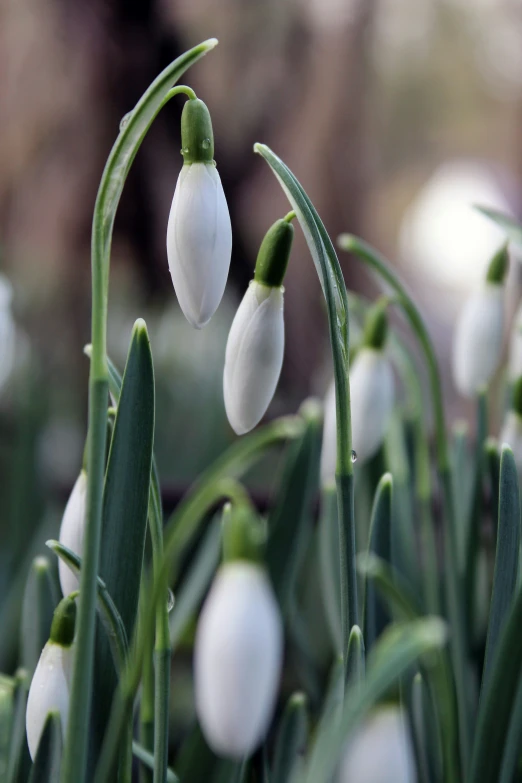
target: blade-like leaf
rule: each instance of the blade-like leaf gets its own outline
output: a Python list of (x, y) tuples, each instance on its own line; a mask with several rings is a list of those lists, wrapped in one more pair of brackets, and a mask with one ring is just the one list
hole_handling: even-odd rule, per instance
[(276, 738), (271, 778), (271, 783), (288, 783), (299, 757), (304, 753), (308, 736), (308, 719), (305, 694), (295, 693), (290, 697), (280, 722)]
[(520, 247), (522, 247), (522, 225), (507, 214), (491, 208), (476, 205), (475, 209), (494, 222), (503, 230), (504, 230), (509, 240)]
[[(375, 495), (370, 526), (369, 551), (386, 562), (390, 562), (391, 554), (391, 539), (393, 480), (391, 474), (387, 473), (380, 480)], [(368, 651), (382, 632), (389, 621), (389, 616), (381, 601), (376, 595), (374, 586), (371, 580), (365, 579), (364, 584), (364, 613), (365, 623), (364, 627), (366, 647)]]
[(335, 485), (322, 487), (320, 506), (318, 545), (319, 547), (319, 561), (321, 584), (321, 591), (334, 651), (338, 653), (342, 650), (341, 605), (340, 592), (338, 516), (337, 499)]
[(58, 712), (49, 712), (40, 740), (36, 756), (30, 773), (29, 783), (56, 783), (59, 779), (62, 756), (62, 729), (60, 716)]
[(296, 577), (298, 562), (298, 556), (302, 549), (301, 542), (306, 535), (305, 526), (311, 522), (311, 504), (318, 492), (319, 464), (321, 441), (321, 412), (317, 403), (312, 400), (305, 402), (300, 411), (305, 422), (305, 429), (300, 439), (293, 442), (290, 447), (275, 507), (269, 516), (268, 525), (269, 532), (266, 550), (266, 561), (276, 594), (284, 614), (288, 611), (289, 599)]
[(364, 641), (361, 629), (357, 626), (353, 626), (350, 636), (348, 650), (347, 673), (347, 684), (360, 682), (364, 678), (365, 668), (365, 650)]
[[(138, 320), (133, 330), (119, 401), (106, 474), (103, 499), (103, 523), (99, 573), (121, 617), (128, 639), (132, 637), (137, 612), (147, 519), (154, 429), (154, 379), (151, 350), (145, 322)], [(95, 691), (97, 695), (94, 718), (95, 736), (93, 748), (99, 748), (105, 732), (116, 682), (115, 670), (109, 645), (104, 635), (98, 633), (95, 678)]]
[(59, 589), (48, 558), (39, 555), (33, 560), (26, 584), (23, 601), (21, 631), (21, 664), (32, 676), (43, 648), (49, 638), (54, 609), (55, 609), (60, 599)]
[(11, 736), (13, 726), (14, 714), (14, 701), (15, 681), (11, 678), (5, 677), (0, 675), (0, 780), (5, 779), (8, 767), (9, 759)]
[(519, 567), (520, 537), (520, 501), (517, 469), (512, 450), (504, 444), (501, 454), (499, 492), (498, 528), (493, 586), (490, 609), (482, 688), (485, 687), (491, 673), (491, 666), (502, 628), (512, 603), (516, 587)]
[[(19, 669), (15, 676), (17, 686), (15, 694), (14, 704), (13, 725), (10, 739), (9, 762), (6, 779), (10, 783), (25, 783), (28, 777), (31, 763), (26, 737), (26, 709), (28, 693), (31, 678), (26, 669)], [(0, 773), (0, 780), (4, 779)]]
[[(132, 751), (134, 756), (150, 770), (154, 770), (154, 756), (141, 745), (137, 742), (132, 742)], [(167, 769), (166, 779), (166, 783), (179, 783), (179, 779), (171, 769)]]

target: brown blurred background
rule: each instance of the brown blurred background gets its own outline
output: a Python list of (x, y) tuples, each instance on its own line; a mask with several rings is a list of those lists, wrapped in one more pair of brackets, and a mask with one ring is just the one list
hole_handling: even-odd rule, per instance
[[(181, 162), (179, 125), (182, 99), (173, 100), (158, 118), (139, 152), (123, 194), (114, 237), (110, 305), (110, 353), (122, 365), (134, 319), (145, 316), (151, 335), (157, 378), (157, 454), (166, 487), (183, 488), (233, 437), (223, 412), (221, 385), (226, 332), (253, 270), (258, 245), (268, 225), (288, 210), (283, 194), (264, 162), (251, 151), (254, 141), (266, 142), (288, 163), (307, 190), (334, 239), (342, 230), (360, 234), (391, 257), (416, 293), (446, 368), (452, 325), (463, 296), (475, 284), (502, 235), (470, 209), (473, 201), (518, 213), (521, 202), (522, 144), (522, 5), (519, 0), (248, 0), (113, 0), (0, 0), (0, 270), (13, 285), (12, 311), (17, 331), (17, 359), (0, 391), (0, 449), (2, 584), (8, 584), (15, 563), (27, 553), (28, 528), (39, 529), (38, 540), (56, 531), (65, 496), (79, 470), (85, 433), (88, 363), (82, 352), (90, 331), (90, 224), (98, 181), (121, 120), (159, 71), (186, 48), (215, 35), (221, 44), (187, 74), (186, 80), (210, 108), (214, 125), (217, 161), (233, 221), (234, 245), (228, 292), (216, 316), (203, 332), (194, 332), (181, 316), (170, 281), (165, 250), (167, 216)], [(322, 394), (331, 372), (319, 281), (299, 231), (286, 282), (286, 356), (281, 384), (269, 414), (293, 411), (309, 393)], [(377, 291), (355, 259), (341, 258), (348, 286), (369, 293)], [(452, 414), (467, 413), (446, 382)]]

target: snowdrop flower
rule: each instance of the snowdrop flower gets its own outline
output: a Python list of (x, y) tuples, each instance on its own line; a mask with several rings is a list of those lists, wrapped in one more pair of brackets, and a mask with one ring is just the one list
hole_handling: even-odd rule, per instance
[(521, 301), (516, 313), (510, 337), (508, 367), (510, 379), (514, 380), (522, 374), (522, 301)]
[(168, 222), (167, 235), (167, 251), (170, 273), (181, 309), (192, 326), (199, 329), (206, 325), (218, 307), (226, 285), (231, 257), (232, 237), (230, 217), (221, 181), (213, 159), (214, 147), (211, 119), (206, 105), (197, 98), (187, 100), (183, 110), (181, 123), (184, 164), (178, 178)]
[(209, 745), (219, 755), (240, 759), (249, 756), (262, 742), (268, 730), (275, 704), (282, 668), (283, 634), (280, 612), (267, 575), (261, 564), (252, 559), (255, 549), (251, 540), (244, 545), (245, 530), (224, 531), (224, 549), (226, 561), (218, 571), (200, 615), (195, 639), (194, 666), (196, 709), (202, 730)]
[[(82, 469), (75, 483), (65, 509), (60, 529), (59, 539), (61, 543), (80, 557), (83, 553), (83, 544), (85, 528), (87, 484), (87, 473)], [(59, 577), (63, 595), (66, 596), (79, 588), (79, 581), (77, 576), (66, 563), (59, 559)]]
[(33, 676), (28, 696), (26, 712), (26, 726), (27, 740), (31, 758), (35, 758), (48, 713), (52, 711), (59, 711), (62, 728), (62, 736), (65, 736), (69, 709), (70, 691), (72, 672), (73, 643), (76, 613), (76, 606), (74, 598), (67, 597), (62, 600), (55, 611), (49, 640), (43, 650)]
[(405, 717), (401, 709), (395, 706), (380, 707), (371, 715), (349, 743), (341, 764), (339, 779), (339, 783), (350, 783), (354, 781), (361, 783), (415, 783), (416, 779), (414, 752)]
[(502, 427), (499, 440), (501, 444), (506, 443), (511, 447), (519, 474), (522, 476), (522, 373), (516, 381), (513, 388), (511, 407), (507, 413)]
[[(352, 445), (359, 461), (364, 462), (375, 454), (383, 442), (394, 405), (394, 381), (391, 365), (384, 351), (387, 333), (386, 299), (376, 303), (369, 311), (366, 321), (362, 346), (356, 355), (350, 370), (350, 390), (352, 437)], [(333, 381), (325, 398), (324, 426), (321, 459), (321, 484), (326, 485), (335, 481), (337, 445), (335, 387)]]
[(276, 389), (282, 367), (284, 348), (283, 292), (282, 285), (293, 241), (293, 227), (289, 221), (296, 215), (292, 212), (283, 219), (279, 220), (269, 229), (262, 242), (257, 259), (254, 278), (251, 282), (234, 318), (227, 342), (224, 372), (224, 398), (227, 417), (232, 427), (238, 435), (248, 432), (261, 420), (269, 405)]
[(485, 281), (479, 289), (472, 294), (465, 304), (457, 323), (453, 349), (453, 374), (456, 387), (463, 396), (472, 397), (476, 395), (482, 385), (488, 384), (500, 363), (504, 321), (504, 292), (503, 285), (508, 267), (508, 257), (507, 248), (503, 247), (494, 257), (490, 263)]
[(6, 277), (0, 274), (0, 389), (4, 386), (8, 379), (14, 366), (15, 355), (16, 329), (11, 310), (12, 288)]

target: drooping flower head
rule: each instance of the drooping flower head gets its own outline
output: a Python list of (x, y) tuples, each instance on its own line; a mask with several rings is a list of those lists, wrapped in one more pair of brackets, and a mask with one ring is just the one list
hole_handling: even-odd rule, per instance
[[(81, 558), (83, 553), (83, 545), (85, 529), (87, 486), (87, 473), (82, 469), (75, 483), (65, 509), (60, 529), (59, 541)], [(63, 595), (66, 596), (79, 588), (79, 581), (77, 576), (63, 560), (59, 559), (59, 577)]]
[(183, 166), (178, 178), (169, 217), (167, 232), (167, 251), (169, 267), (174, 287), (181, 309), (192, 326), (199, 329), (206, 325), (218, 307), (226, 286), (231, 256), (232, 236), (229, 212), (220, 178), (214, 160), (214, 141), (210, 114), (205, 104), (197, 98), (191, 98), (185, 103), (181, 122)]

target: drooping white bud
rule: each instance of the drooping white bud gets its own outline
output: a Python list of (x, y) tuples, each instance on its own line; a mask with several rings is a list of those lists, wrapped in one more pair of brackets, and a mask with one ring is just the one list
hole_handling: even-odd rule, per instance
[(379, 707), (355, 734), (347, 747), (340, 769), (339, 783), (392, 783), (414, 783), (417, 779), (414, 755), (412, 743), (402, 710), (396, 706)]
[(224, 398), (226, 411), (229, 422), (237, 434), (243, 434), (249, 431), (259, 422), (266, 411), (274, 394), (281, 372), (284, 348), (283, 288), (268, 286), (252, 280), (234, 318), (227, 342), (224, 372)]
[(463, 396), (474, 397), (481, 387), (490, 381), (500, 363), (504, 321), (504, 294), (503, 287), (495, 283), (487, 282), (467, 300), (459, 317), (454, 338), (453, 353), (453, 374), (456, 387)]
[(216, 754), (239, 759), (250, 755), (265, 737), (273, 712), (281, 673), (283, 646), (282, 624), (279, 610), (267, 576), (262, 567), (250, 562), (235, 560), (222, 566), (217, 574), (200, 616), (195, 641), (194, 664), (196, 709), (205, 738)]
[(26, 710), (26, 726), (27, 740), (31, 758), (35, 758), (48, 713), (56, 710), (61, 717), (62, 736), (65, 737), (69, 708), (73, 660), (73, 644), (76, 615), (76, 606), (74, 598), (64, 598), (55, 611), (51, 628), (50, 638), (44, 647), (34, 673), (29, 691)]
[[(85, 529), (87, 482), (86, 472), (82, 469), (76, 481), (66, 506), (62, 520), (59, 537), (61, 543), (80, 557), (83, 553), (83, 544)], [(63, 595), (65, 596), (78, 589), (79, 581), (77, 576), (62, 559), (59, 559), (59, 577)]]
[[(357, 353), (350, 372), (350, 387), (352, 438), (352, 445), (359, 462), (364, 462), (375, 454), (384, 440), (394, 404), (394, 385), (393, 372), (389, 361), (382, 350), (365, 346)], [(333, 382), (325, 398), (325, 410), (321, 464), (321, 478), (323, 485), (335, 481), (336, 453), (336, 418), (335, 391)]]

